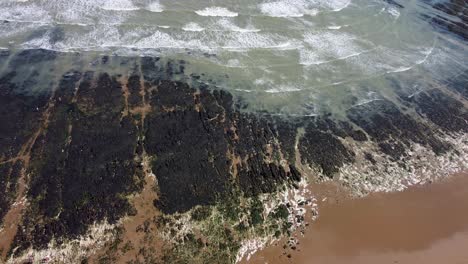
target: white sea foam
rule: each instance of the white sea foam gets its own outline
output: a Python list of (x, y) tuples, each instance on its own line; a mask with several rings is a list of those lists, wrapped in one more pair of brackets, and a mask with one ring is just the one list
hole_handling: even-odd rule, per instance
[(149, 11), (157, 13), (165, 11), (164, 10), (164, 8), (162, 4), (159, 3), (161, 2), (154, 2), (150, 4), (145, 8)]
[(131, 2), (133, 1), (127, 0), (107, 0), (102, 4), (101, 8), (105, 10), (122, 11), (132, 11), (140, 9)]
[(231, 11), (226, 8), (222, 7), (218, 7), (214, 6), (216, 7), (208, 7), (202, 10), (199, 10), (195, 11), (195, 13), (201, 16), (224, 17), (234, 17), (238, 16), (238, 13)]
[(326, 61), (318, 52), (311, 49), (305, 48), (299, 50), (299, 64), (308, 66), (309, 65), (318, 65), (323, 63)]
[(278, 1), (276, 2), (272, 2), (260, 4), (260, 8), (261, 12), (269, 16), (276, 17), (300, 17), (304, 16), (303, 8), (297, 5), (292, 4), (286, 1)]
[[(80, 25), (92, 25), (119, 24), (125, 21), (132, 12), (126, 12), (139, 9), (129, 0), (120, 0), (116, 1), (108, 0), (57, 0), (53, 1), (42, 1), (41, 7), (48, 11), (53, 19), (52, 23), (58, 23)], [(116, 12), (120, 13), (117, 15), (114, 13)]]
[(282, 93), (295, 92), (300, 91), (303, 89), (296, 87), (292, 86), (288, 86), (284, 85), (286, 86), (280, 86), (273, 88), (265, 90), (265, 92), (270, 93)]
[(329, 10), (336, 12), (338, 12), (346, 8), (351, 4), (352, 0), (312, 0), (308, 1), (308, 3), (314, 6)]
[(241, 246), (236, 256), (236, 263), (240, 262), (240, 261), (245, 258), (248, 262), (250, 258), (256, 251), (257, 251), (265, 247), (269, 239), (265, 238), (259, 238), (257, 239), (251, 239), (243, 241), (242, 242)]
[(193, 22), (191, 22), (182, 27), (183, 30), (186, 31), (199, 32), (205, 30), (205, 29), (198, 24)]
[(264, 85), (269, 83), (273, 83), (273, 81), (269, 79), (263, 78), (259, 79), (256, 79), (254, 82), (255, 85)]
[(54, 48), (53, 47), (50, 40), (50, 36), (49, 34), (45, 34), (44, 36), (27, 41), (22, 44), (22, 47), (28, 49), (39, 49), (39, 48), (52, 50)]
[(275, 17), (301, 17), (305, 15), (315, 16), (319, 13), (319, 9), (323, 9), (330, 10), (337, 12), (342, 10), (349, 6), (352, 0), (278, 0), (276, 1), (269, 1), (261, 3), (258, 7), (262, 13), (268, 16)]
[(398, 9), (394, 7), (391, 7), (387, 9), (388, 13), (392, 15), (393, 17), (398, 18), (399, 18), (400, 14), (399, 10)]
[(172, 47), (176, 48), (180, 47), (180, 43), (179, 41), (175, 39), (167, 33), (159, 31), (155, 31), (151, 36), (143, 38), (135, 43), (136, 46), (142, 48), (149, 48), (168, 47)]
[(330, 0), (326, 1), (320, 1), (323, 2), (323, 5), (329, 7), (333, 11), (337, 12), (341, 11), (346, 8), (351, 4), (351, 0)]
[[(69, 34), (67, 38), (59, 43), (56, 44), (56, 46), (62, 47), (63, 50), (72, 50), (76, 49), (81, 50), (96, 50), (105, 49), (111, 47), (123, 46), (121, 39), (121, 35), (117, 28), (113, 25), (102, 25), (101, 27), (96, 27), (92, 30), (85, 33), (79, 33)], [(47, 35), (43, 36), (47, 38)]]
[(58, 243), (56, 239), (52, 239), (44, 249), (34, 249), (31, 247), (24, 250), (21, 255), (11, 256), (6, 263), (23, 263), (27, 262), (32, 263), (78, 263), (82, 260), (94, 254), (108, 243), (114, 239), (113, 232), (117, 227), (108, 223), (105, 219), (102, 223), (95, 222), (88, 227), (85, 234), (75, 238), (65, 240)]
[(32, 30), (38, 26), (35, 24), (29, 24), (13, 22), (11, 22), (0, 26), (0, 35), (3, 39), (12, 38), (19, 36)]
[(188, 23), (183, 28), (184, 32), (170, 30), (169, 26), (136, 27), (129, 30), (122, 30), (119, 24), (105, 24), (94, 27), (88, 27), (67, 32), (65, 38), (57, 43), (51, 43), (50, 38), (48, 34), (44, 34), (22, 43), (22, 47), (34, 48), (57, 49), (65, 51), (74, 50), (98, 50), (133, 49), (137, 50), (150, 49), (190, 49), (200, 51), (218, 51), (222, 50), (237, 51), (244, 51), (252, 49), (273, 49), (282, 50), (294, 48), (293, 43), (289, 41), (284, 37), (280, 35), (261, 33), (234, 28), (232, 29), (239, 31), (227, 31), (221, 34), (194, 34), (194, 32), (199, 32), (205, 29), (198, 24), (194, 23)]
[(280, 35), (274, 34), (264, 34), (253, 32), (230, 32), (218, 37), (219, 42), (224, 43), (221, 47), (225, 50), (236, 51), (244, 51), (250, 49), (267, 49), (282, 50), (295, 49), (297, 44), (289, 40), (285, 37)]
[(344, 33), (332, 31), (322, 31), (320, 32), (310, 32), (304, 34), (304, 40), (310, 48), (301, 51), (300, 58), (300, 63), (304, 65), (315, 65), (339, 59), (345, 59), (359, 55), (366, 51), (361, 45), (360, 41), (358, 41), (356, 37), (348, 33)]
[[(410, 70), (417, 66), (425, 63), (429, 58), (432, 54), (434, 50), (435, 42), (432, 47), (426, 48), (421, 51), (420, 50), (420, 54), (424, 55), (424, 57), (422, 59), (416, 60), (416, 62), (409, 66), (400, 66), (395, 68), (388, 71), (386, 72), (389, 73), (396, 73), (405, 72)], [(414, 61), (414, 59), (410, 60), (413, 61)]]
[[(162, 32), (158, 31), (150, 36), (142, 39), (145, 48), (157, 48), (161, 47), (168, 48), (185, 48), (204, 51), (214, 51), (227, 50), (232, 52), (237, 51), (244, 51), (252, 49), (276, 49), (281, 50), (293, 48), (292, 43), (282, 36), (273, 34), (262, 34), (254, 32), (246, 32), (228, 31), (221, 34), (195, 34), (170, 32)], [(140, 42), (138, 46), (143, 45)]]
[(238, 68), (242, 67), (240, 61), (237, 59), (230, 59), (225, 66), (233, 68)]
[(253, 90), (241, 89), (235, 88), (237, 89), (233, 89), (236, 91), (248, 93), (251, 93), (255, 91)]
[[(409, 6), (404, 13), (382, 1), (373, 2), (341, 0), (256, 0), (245, 5), (223, 4), (215, 1), (203, 6), (163, 0), (31, 0), (24, 2), (13, 0), (0, 0), (0, 20), (6, 20), (10, 23), (0, 23), (0, 46), (12, 48), (41, 48), (65, 51), (87, 50), (113, 52), (129, 56), (162, 52), (186, 54), (198, 54), (207, 52), (217, 55), (208, 60), (214, 70), (219, 65), (231, 75), (246, 79), (253, 78), (271, 79), (273, 83), (263, 84), (255, 83), (245, 90), (279, 93), (297, 89), (324, 90), (326, 86), (355, 83), (388, 73), (401, 73), (401, 77), (426, 72), (428, 76), (442, 78), (458, 72), (467, 67), (459, 51), (452, 51), (457, 44), (463, 50), (461, 43), (448, 45), (445, 40), (452, 41), (449, 36), (442, 37), (433, 52), (427, 46), (433, 36), (432, 29), (424, 26), (426, 22), (418, 21), (409, 15), (418, 13), (419, 7)], [(174, 16), (159, 15), (134, 11), (139, 8), (155, 12), (170, 10)], [(64, 32), (58, 40), (47, 32), (58, 32), (56, 28)], [(394, 20), (394, 16), (404, 23), (388, 23), (387, 19)], [(442, 59), (448, 52), (452, 52), (451, 58)], [(186, 16), (179, 20), (173, 20), (175, 16)], [(198, 63), (199, 57), (193, 56), (194, 63)], [(311, 17), (318, 12), (321, 16)], [(282, 82), (286, 86), (278, 88)]]
[(399, 67), (393, 70), (387, 71), (387, 73), (398, 73), (407, 71), (412, 69), (413, 67), (414, 66), (411, 66), (407, 67)]
[(164, 32), (160, 31), (156, 31), (149, 36), (141, 39), (134, 43), (133, 46), (139, 49), (153, 49), (157, 48), (174, 49), (189, 49), (201, 51), (211, 51), (216, 48), (216, 46), (200, 39), (184, 37), (185, 36), (174, 35)]
[[(297, 47), (293, 45), (289, 42), (279, 43), (280, 44), (271, 43), (273, 44), (268, 44), (269, 39), (263, 39), (266, 41), (262, 41), (261, 39), (254, 40), (242, 39), (243, 40), (234, 41), (230, 41), (227, 46), (222, 46), (222, 49), (232, 51), (244, 52), (251, 49), (259, 49), (276, 50), (280, 51), (291, 50), (297, 49)], [(265, 68), (267, 67), (263, 67), (261, 68)]]
[(364, 97), (363, 95), (363, 98), (358, 99), (358, 102), (352, 106), (351, 107), (351, 108), (368, 104), (375, 101), (379, 101), (383, 100), (377, 93), (373, 91), (368, 91)]
[(35, 4), (29, 4), (25, 6), (15, 6), (3, 8), (0, 8), (0, 20), (13, 21), (36, 22), (47, 23), (52, 21), (52, 18), (48, 11), (42, 7)]

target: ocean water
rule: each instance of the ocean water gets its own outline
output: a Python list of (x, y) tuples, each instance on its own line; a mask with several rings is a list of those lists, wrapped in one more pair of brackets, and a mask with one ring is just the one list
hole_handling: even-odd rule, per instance
[(158, 56), (185, 61), (186, 73), (203, 74), (199, 81), (228, 90), (243, 101), (248, 111), (267, 111), (280, 115), (313, 116), (327, 111), (339, 116), (350, 108), (383, 98), (392, 99), (395, 95), (395, 82), (409, 96), (434, 86), (439, 87), (463, 74), (468, 68), (466, 42), (433, 26), (431, 19), (438, 15), (449, 21), (459, 19), (438, 11), (431, 6), (435, 1), (412, 0), (396, 2), (380, 0), (241, 0), (234, 1), (200, 0), (4, 0), (0, 2), (0, 48), (15, 51), (26, 49), (46, 49), (84, 54), (131, 56)]
[[(159, 241), (176, 249), (166, 257), (192, 260), (191, 251), (200, 262), (207, 262), (203, 256), (240, 260), (271, 240), (280, 226), (283, 233), (286, 219), (269, 223), (270, 214), (279, 215), (280, 204), (288, 206), (288, 223), (301, 232), (305, 211), (317, 216), (315, 194), (306, 189), (308, 182), (323, 181), (340, 184), (358, 197), (377, 192), (401, 191), (408, 187), (431, 182), (466, 169), (468, 164), (468, 12), (468, 0), (71, 0), (0, 0), (0, 161), (5, 180), (0, 179), (5, 195), (0, 197), (0, 217), (4, 227), (0, 232), (0, 258), (14, 264), (26, 259), (79, 262), (92, 253), (96, 257), (127, 258), (148, 253), (163, 254)], [(213, 209), (205, 221), (195, 220), (192, 208), (210, 205)], [(258, 203), (263, 204), (265, 224), (257, 230)], [(177, 211), (181, 212), (162, 227), (160, 213), (171, 215)], [(234, 99), (222, 93), (209, 94), (205, 88), (227, 90)], [(127, 252), (127, 243), (115, 243), (114, 238), (136, 246)], [(200, 248), (198, 236), (210, 243)], [(241, 213), (237, 219), (230, 217), (238, 208)], [(118, 246), (121, 250), (107, 250), (107, 245)], [(148, 241), (148, 234), (163, 240)], [(145, 181), (141, 195), (134, 195)], [(115, 238), (109, 228), (120, 232)], [(164, 80), (181, 80), (187, 85)], [(127, 203), (135, 205), (137, 216)]]

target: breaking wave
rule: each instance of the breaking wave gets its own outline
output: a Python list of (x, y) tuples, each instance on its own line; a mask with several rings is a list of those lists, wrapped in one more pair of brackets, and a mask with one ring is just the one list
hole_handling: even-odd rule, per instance
[(199, 32), (205, 30), (205, 29), (198, 24), (193, 22), (191, 22), (187, 24), (182, 28), (184, 31), (188, 31)]
[(162, 5), (158, 2), (152, 2), (154, 3), (150, 3), (146, 8), (147, 10), (152, 12), (159, 13), (164, 11), (164, 9), (163, 5)]
[(105, 1), (101, 7), (101, 8), (105, 10), (122, 11), (132, 11), (140, 9), (131, 2), (133, 1), (127, 0), (108, 0), (106, 1)]
[(226, 8), (222, 7), (207, 7), (207, 8), (200, 10), (195, 11), (195, 13), (201, 16), (216, 17), (234, 17), (238, 16), (238, 13), (234, 12), (231, 11)]

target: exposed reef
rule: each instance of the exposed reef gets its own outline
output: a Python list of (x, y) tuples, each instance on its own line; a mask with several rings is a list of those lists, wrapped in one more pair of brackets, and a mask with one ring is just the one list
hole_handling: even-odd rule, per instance
[[(136, 218), (142, 208), (151, 213), (138, 230), (157, 233), (166, 243), (156, 257), (141, 249), (138, 254), (155, 262), (183, 263), (192, 257), (199, 263), (215, 258), (221, 262), (235, 262), (242, 242), (261, 237), (267, 240), (287, 234), (290, 228), (301, 222), (301, 217), (291, 216), (297, 208), (279, 197), (300, 189), (308, 175), (323, 179), (335, 178), (361, 195), (374, 189), (394, 190), (408, 184), (408, 179), (399, 177), (403, 170), (417, 182), (431, 178), (419, 178), (424, 171), (449, 166), (460, 171), (467, 163), (466, 134), (468, 130), (467, 100), (453, 93), (466, 94), (466, 79), (451, 82), (457, 87), (431, 87), (417, 95), (408, 96), (402, 87), (396, 88), (398, 97), (381, 99), (351, 107), (341, 119), (327, 113), (311, 117), (282, 117), (266, 113), (251, 113), (241, 110), (242, 98), (235, 98), (228, 92), (197, 82), (197, 77), (184, 74), (184, 61), (169, 61), (157, 58), (133, 58), (105, 57), (80, 70), (78, 66), (65, 69), (55, 85), (39, 89), (45, 83), (34, 66), (45, 61), (57, 61), (62, 55), (51, 51), (27, 50), (16, 54), (2, 53), (1, 62), (10, 64), (0, 78), (0, 189), (0, 216), (2, 223), (0, 246), (2, 259), (13, 262), (27, 258), (32, 254), (46, 250), (50, 259), (64, 250), (70, 251), (70, 240), (78, 246), (94, 242), (90, 230), (102, 230), (114, 227), (102, 252), (102, 262), (117, 261), (133, 248), (122, 239), (129, 230), (122, 229), (126, 222)], [(134, 197), (145, 192), (152, 192), (150, 205), (137, 206)], [(74, 254), (76, 261), (86, 261), (92, 253)], [(111, 64), (124, 65), (124, 71), (111, 70)], [(33, 69), (26, 74), (20, 70), (26, 63)], [(311, 201), (296, 201), (306, 207)], [(57, 250), (49, 250), (52, 244)]]

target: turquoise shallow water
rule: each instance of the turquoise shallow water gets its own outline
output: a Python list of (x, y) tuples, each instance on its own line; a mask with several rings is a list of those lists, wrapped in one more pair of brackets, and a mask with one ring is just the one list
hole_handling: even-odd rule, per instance
[(228, 90), (247, 101), (247, 110), (265, 110), (279, 114), (300, 115), (315, 115), (325, 111), (339, 115), (349, 108), (376, 100), (393, 97), (395, 79), (410, 95), (433, 86), (443, 85), (446, 80), (455, 78), (467, 70), (466, 42), (436, 30), (430, 22), (432, 17), (439, 15), (449, 20), (457, 20), (434, 9), (425, 2), (414, 0), (404, 2), (402, 6), (382, 0), (307, 0), (205, 1), (91, 0), (56, 1), (44, 0), (8, 0), (0, 2), (0, 48), (14, 50), (43, 48), (67, 52), (133, 56), (161, 56), (185, 60), (187, 73), (206, 74), (199, 80)]

